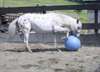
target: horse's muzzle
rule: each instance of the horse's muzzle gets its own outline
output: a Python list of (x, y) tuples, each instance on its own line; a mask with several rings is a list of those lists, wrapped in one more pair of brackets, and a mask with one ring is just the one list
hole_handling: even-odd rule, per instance
[(70, 35), (75, 35), (73, 36), (79, 37), (80, 36), (80, 32), (76, 31), (70, 31)]

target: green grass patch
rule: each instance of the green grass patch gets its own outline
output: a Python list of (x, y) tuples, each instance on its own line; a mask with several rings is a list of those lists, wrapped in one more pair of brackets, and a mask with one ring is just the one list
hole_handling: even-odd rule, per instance
[(76, 18), (80, 17), (79, 18), (82, 23), (87, 23), (88, 21), (88, 17), (87, 10), (83, 10), (79, 12), (76, 11), (78, 10), (55, 10), (55, 12), (62, 13), (69, 15), (75, 18)]
[(3, 6), (6, 7), (14, 7), (27, 6), (34, 6), (38, 4), (41, 5), (59, 5), (57, 4), (64, 5), (74, 5), (79, 3), (73, 2), (62, 0), (0, 0), (0, 6), (3, 7)]

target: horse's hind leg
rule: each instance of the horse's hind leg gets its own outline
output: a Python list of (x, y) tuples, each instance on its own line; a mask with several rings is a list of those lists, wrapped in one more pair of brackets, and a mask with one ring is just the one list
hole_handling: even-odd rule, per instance
[(29, 41), (28, 43), (29, 37), (29, 32), (26, 32), (24, 35), (24, 42), (26, 45), (27, 50), (31, 53), (32, 53), (32, 51), (29, 45)]
[(25, 25), (23, 29), (24, 33), (24, 42), (26, 45), (27, 50), (30, 52), (32, 52), (32, 51), (29, 45), (29, 36), (31, 28), (31, 25), (32, 24), (29, 23), (25, 24)]

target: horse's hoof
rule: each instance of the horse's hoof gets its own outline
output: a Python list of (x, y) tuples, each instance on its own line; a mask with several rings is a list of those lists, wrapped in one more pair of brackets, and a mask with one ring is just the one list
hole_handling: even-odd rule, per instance
[(32, 53), (32, 50), (30, 49), (27, 50), (31, 53)]
[(30, 47), (26, 47), (27, 51), (31, 53), (32, 53), (32, 51)]
[(66, 37), (65, 36), (61, 38), (63, 41)]
[(30, 50), (28, 49), (28, 50), (31, 54), (32, 52), (31, 48)]

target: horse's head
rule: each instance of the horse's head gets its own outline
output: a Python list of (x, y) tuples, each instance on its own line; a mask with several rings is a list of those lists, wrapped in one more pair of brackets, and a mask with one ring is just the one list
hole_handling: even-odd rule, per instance
[(78, 37), (80, 36), (80, 34), (82, 27), (82, 23), (78, 20), (80, 19), (75, 19), (74, 25), (73, 23), (71, 26), (71, 34), (72, 34)]

